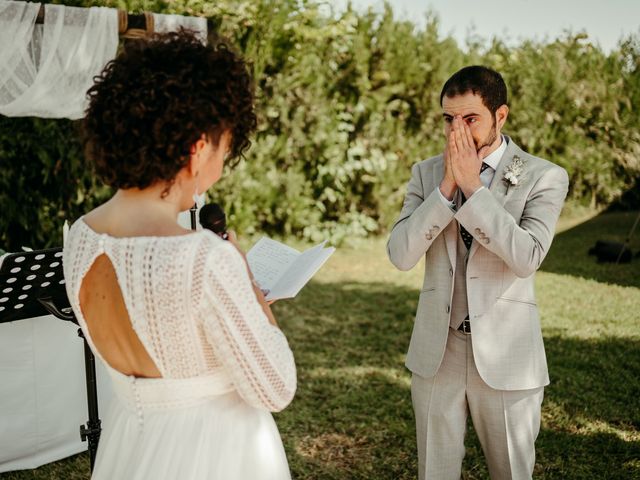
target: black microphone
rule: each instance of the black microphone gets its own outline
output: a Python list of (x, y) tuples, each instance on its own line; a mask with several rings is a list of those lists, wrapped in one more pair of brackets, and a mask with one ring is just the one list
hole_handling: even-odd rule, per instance
[(226, 215), (218, 203), (209, 203), (202, 207), (199, 212), (199, 220), (202, 227), (207, 229), (218, 235), (224, 240), (228, 240), (228, 234), (226, 230)]

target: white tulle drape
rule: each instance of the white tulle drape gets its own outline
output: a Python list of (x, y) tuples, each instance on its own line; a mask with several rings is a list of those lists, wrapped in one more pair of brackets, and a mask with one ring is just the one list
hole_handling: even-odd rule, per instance
[[(47, 4), (45, 8), (44, 24), (38, 26), (35, 21), (41, 4), (16, 1), (0, 0), (0, 114), (8, 116), (34, 116), (46, 118), (64, 118), (77, 119), (83, 116), (87, 101), (86, 92), (93, 83), (93, 79), (116, 54), (118, 46), (118, 13), (116, 9), (95, 7), (87, 9)], [(174, 31), (181, 27), (193, 30), (206, 44), (207, 26), (205, 18), (174, 15), (153, 14), (156, 32)]]
[(40, 5), (35, 3), (15, 2), (2, 0), (0, 6), (0, 113), (7, 116), (34, 116), (46, 118), (64, 118), (77, 119), (82, 117), (86, 104), (86, 92), (93, 82), (93, 77), (99, 73), (108, 61), (115, 57), (118, 45), (118, 16), (116, 9), (94, 7), (89, 9), (46, 4), (45, 9), (44, 25), (36, 25), (35, 21)]

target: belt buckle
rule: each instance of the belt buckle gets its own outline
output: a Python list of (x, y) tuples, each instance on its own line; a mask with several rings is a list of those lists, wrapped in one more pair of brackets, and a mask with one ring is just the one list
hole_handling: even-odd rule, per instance
[(470, 335), (471, 333), (471, 328), (469, 320), (464, 319), (463, 321), (458, 329), (458, 330), (467, 335)]

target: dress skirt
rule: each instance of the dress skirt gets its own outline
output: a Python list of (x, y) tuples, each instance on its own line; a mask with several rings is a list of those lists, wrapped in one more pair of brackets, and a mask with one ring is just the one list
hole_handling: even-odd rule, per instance
[(280, 435), (270, 412), (254, 408), (245, 403), (235, 391), (225, 374), (185, 379), (140, 379), (125, 376), (109, 368), (114, 385), (114, 398), (105, 416), (92, 480), (196, 480), (200, 479), (215, 480), (290, 480), (290, 473)]

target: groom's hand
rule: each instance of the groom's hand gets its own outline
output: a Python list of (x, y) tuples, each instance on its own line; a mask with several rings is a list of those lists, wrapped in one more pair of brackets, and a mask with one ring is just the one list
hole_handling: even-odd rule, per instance
[(466, 198), (470, 198), (476, 190), (483, 186), (480, 178), (480, 168), (482, 163), (482, 159), (477, 152), (474, 140), (469, 127), (460, 115), (453, 118), (451, 132), (448, 143), (451, 168), (455, 181), (464, 194)]
[(446, 141), (443, 155), (444, 169), (444, 176), (439, 186), (440, 191), (444, 197), (451, 201), (456, 190), (457, 186), (453, 172), (451, 162), (451, 158), (449, 150), (449, 140), (450, 134)]

